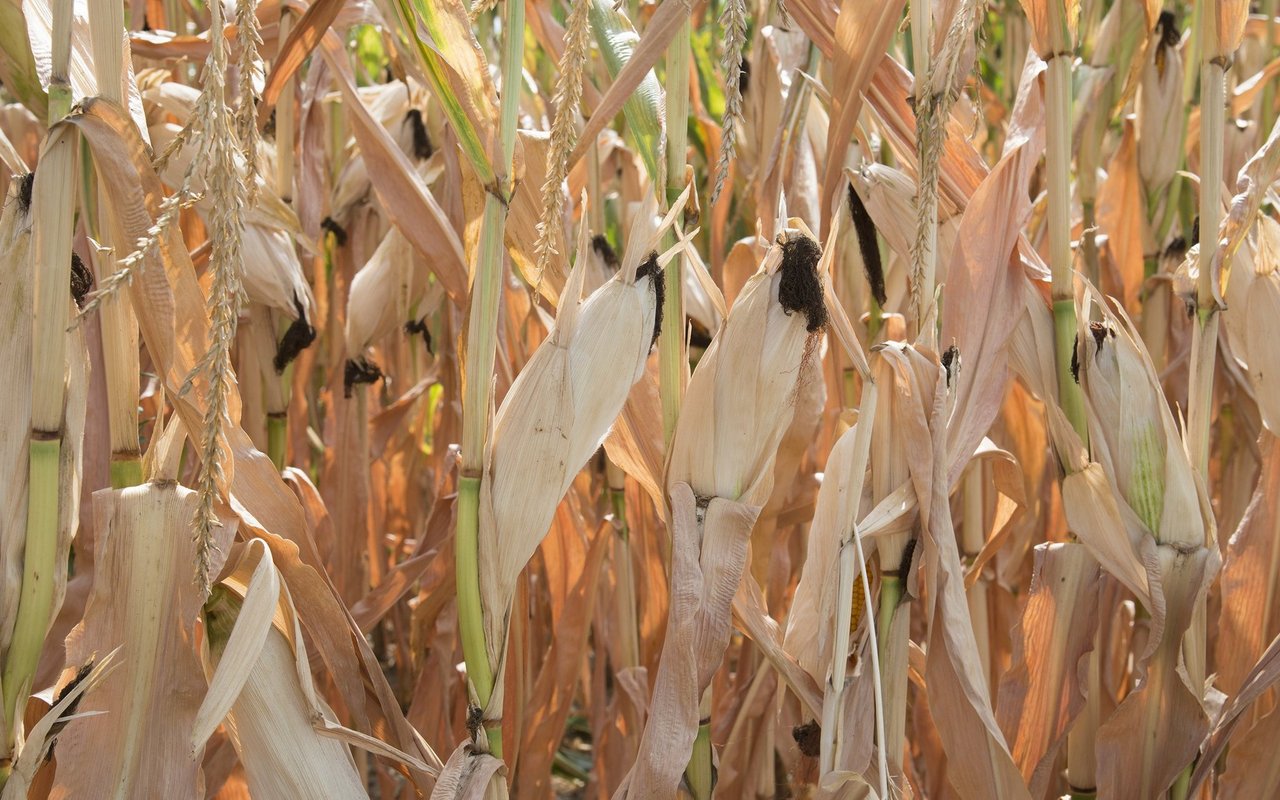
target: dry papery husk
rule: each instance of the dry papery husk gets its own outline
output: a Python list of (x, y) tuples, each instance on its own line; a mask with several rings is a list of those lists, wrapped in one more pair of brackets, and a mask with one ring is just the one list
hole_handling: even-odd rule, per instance
[(1098, 617), (1100, 569), (1097, 562), (1080, 543), (1043, 543), (1035, 546), (1033, 576), (1028, 600), (1012, 634), (1012, 668), (1001, 677), (997, 717), (1011, 744), (1011, 753), (1033, 796), (1043, 797), (1054, 777), (1055, 762), (1074, 720), (1084, 704), (1086, 689), (1081, 680), (1089, 652), (1093, 650)]
[[(121, 646), (125, 669), (116, 672), (82, 701), (78, 711), (86, 717), (72, 721), (59, 739), (57, 779), (51, 797), (89, 797), (104, 794), (123, 797), (188, 797), (199, 780), (199, 760), (191, 758), (188, 743), (204, 689), (195, 647), (194, 624), (203, 600), (194, 578), (196, 544), (190, 529), (198, 501), (197, 493), (170, 481), (159, 481), (119, 490), (101, 490), (94, 494), (95, 534), (94, 582), (83, 619), (66, 640), (69, 663), (79, 665), (93, 657)], [(237, 528), (229, 519), (216, 530), (218, 552), (224, 552)]]
[(1204, 627), (1191, 627), (1192, 614), (1220, 566), (1213, 520), (1202, 483), (1196, 477), (1146, 350), (1122, 307), (1103, 305), (1094, 289), (1085, 286), (1080, 319), (1101, 318), (1081, 336), (1079, 374), (1089, 420), (1091, 463), (1063, 479), (1064, 506), (1073, 531), (1107, 569), (1133, 591), (1151, 614), (1150, 639), (1134, 665), (1139, 682), (1098, 730), (1098, 790), (1108, 796), (1149, 796), (1167, 790), (1182, 769), (1194, 759), (1207, 729)]
[[(892, 371), (892, 384), (881, 378), (881, 384), (895, 386), (886, 399), (895, 409), (895, 449), (904, 452), (918, 506), (920, 539), (915, 559), (923, 566), (926, 583), (921, 594), (929, 599), (924, 608), (928, 634), (925, 676), (931, 710), (948, 760), (948, 778), (963, 797), (1028, 797), (1027, 788), (1012, 758), (992, 708), (988, 679), (982, 670), (964, 586), (965, 578), (950, 510), (949, 460), (968, 456), (948, 452), (949, 389), (945, 370), (931, 353), (905, 344), (891, 343), (878, 350)], [(911, 591), (917, 578), (909, 574), (906, 587)]]
[(187, 738), (192, 753), (198, 753), (219, 725), (224, 724), (244, 768), (253, 797), (283, 800), (301, 797), (367, 798), (368, 794), (348, 746), (352, 744), (431, 774), (437, 769), (374, 738), (342, 727), (315, 687), (297, 613), (290, 594), (265, 542), (257, 538), (238, 548), (234, 566), (220, 582), (204, 611), (207, 636), (202, 654), (208, 689)]
[[(674, 436), (666, 480), (670, 501), (673, 539), (671, 604), (665, 641), (635, 765), (617, 791), (614, 798), (673, 796), (697, 732), (699, 701), (721, 661), (731, 633), (731, 603), (742, 576), (750, 533), (772, 489), (774, 462), (780, 440), (791, 422), (802, 362), (816, 353), (826, 312), (809, 306), (788, 311), (778, 299), (783, 281), (805, 280), (810, 297), (821, 304), (827, 278), (819, 268), (820, 249), (803, 223), (793, 219), (793, 225), (768, 252), (758, 272), (746, 284), (692, 376)], [(805, 251), (807, 256), (783, 259), (785, 248)]]
[[(228, 454), (224, 487), (230, 506), (241, 519), (241, 527), (269, 544), (276, 564), (306, 614), (302, 620), (355, 726), (369, 726), (371, 713), (378, 714), (399, 748), (430, 758), (429, 752), (408, 724), (369, 645), (339, 601), (325, 572), (303, 509), (268, 458), (255, 448), (243, 431), (233, 424), (223, 426)], [(199, 429), (203, 412), (204, 377), (197, 375), (194, 391), (184, 395), (178, 391), (207, 347), (208, 326), (204, 300), (186, 249), (175, 231), (168, 231), (144, 260), (129, 287), (141, 334), (167, 394), (187, 429)], [(100, 176), (114, 188), (121, 225), (131, 241), (143, 238), (160, 213), (164, 190), (151, 165), (149, 153), (132, 122), (113, 104), (89, 99), (61, 125), (78, 127), (92, 150)], [(429, 786), (430, 776), (410, 767), (410, 776), (417, 787)], [(229, 416), (234, 421), (239, 415), (239, 399), (234, 393), (228, 396)]]
[[(481, 487), (479, 535), (480, 579), (486, 639), (490, 661), (499, 677), (504, 668), (509, 612), (517, 578), (547, 533), (557, 506), (580, 469), (599, 447), (622, 408), (634, 383), (642, 377), (654, 339), (657, 298), (655, 283), (663, 278), (657, 270), (638, 277), (636, 272), (684, 207), (683, 196), (659, 225), (653, 226), (654, 205), (651, 201), (640, 213), (647, 222), (634, 230), (619, 273), (584, 301), (579, 300), (588, 260), (588, 231), (582, 226), (576, 263), (552, 330), (517, 377), (497, 413), (490, 442), (485, 479)], [(485, 715), (491, 719), (501, 718), (501, 692), (495, 692)]]
[(79, 705), (84, 695), (97, 689), (106, 678), (121, 665), (120, 647), (96, 657), (78, 667), (52, 700), (48, 709), (25, 735), (21, 751), (17, 754), (3, 790), (0, 794), (0, 800), (24, 800), (30, 796), (29, 791), (38, 771), (50, 758), (53, 747), (67, 723), (79, 715)]
[(428, 272), (409, 242), (398, 229), (391, 226), (369, 259), (352, 280), (348, 297), (345, 336), (348, 357), (355, 357), (372, 344), (411, 320), (411, 311), (420, 319), (430, 313), (443, 300), (443, 291), (436, 283), (432, 289)]
[(1275, 566), (1280, 558), (1280, 512), (1275, 498), (1280, 497), (1280, 439), (1264, 430), (1259, 441), (1262, 463), (1261, 472), (1244, 515), (1229, 541), (1219, 585), (1222, 599), (1218, 620), (1214, 662), (1217, 674), (1216, 687), (1229, 695), (1235, 695), (1258, 659), (1280, 631), (1280, 594), (1276, 590), (1278, 576)]
[[(242, 276), (245, 292), (250, 300), (267, 305), (293, 319), (303, 319), (314, 323), (315, 300), (297, 255), (295, 241), (306, 242), (297, 219), (289, 208), (267, 189), (263, 177), (257, 176), (258, 201), (248, 209), (246, 222), (242, 231)], [(180, 187), (194, 155), (193, 148), (189, 143), (169, 159), (162, 177), (170, 187)], [(159, 153), (170, 144), (181, 128), (173, 123), (163, 123), (151, 127), (150, 134)], [(197, 174), (192, 176), (192, 191), (204, 192), (203, 176)], [(203, 215), (209, 211), (208, 200), (203, 200), (195, 206)]]
[(1245, 242), (1238, 253), (1224, 290), (1228, 310), (1222, 315), (1223, 324), (1230, 339), (1232, 353), (1247, 369), (1248, 377), (1264, 423), (1270, 432), (1280, 436), (1280, 346), (1274, 333), (1275, 320), (1280, 317), (1280, 223), (1270, 216), (1259, 215), (1254, 237)]

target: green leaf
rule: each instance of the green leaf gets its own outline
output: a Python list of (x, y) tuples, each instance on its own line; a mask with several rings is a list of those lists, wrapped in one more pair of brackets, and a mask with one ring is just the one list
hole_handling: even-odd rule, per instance
[[(663, 89), (651, 69), (624, 105), (623, 109), (629, 131), (645, 164), (650, 177), (656, 183), (660, 174), (662, 138), (665, 121), (665, 106)], [(591, 25), (610, 77), (615, 79), (631, 58), (639, 39), (629, 20), (622, 14), (614, 9), (611, 0), (592, 0), (591, 13)]]
[[(428, 86), (440, 104), (456, 135), (463, 151), (484, 187), (491, 189), (506, 184), (508, 167), (500, 156), (498, 114), (496, 96), (485, 57), (471, 30), (469, 17), (459, 0), (390, 0), (402, 27), (401, 38), (408, 40), (411, 50), (418, 55)], [(424, 30), (429, 40), (418, 34)]]

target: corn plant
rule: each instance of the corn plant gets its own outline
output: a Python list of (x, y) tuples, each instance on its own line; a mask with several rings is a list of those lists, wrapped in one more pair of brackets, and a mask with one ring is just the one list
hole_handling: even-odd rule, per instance
[(1280, 271), (1280, 20), (1277, 3), (999, 0), (861, 2), (380, 0), (365, 5), (26, 0), (0, 12), (0, 357), (8, 381), (0, 517), (0, 799), (86, 797), (596, 798), (741, 797), (1252, 798), (1279, 796), (1280, 524)]

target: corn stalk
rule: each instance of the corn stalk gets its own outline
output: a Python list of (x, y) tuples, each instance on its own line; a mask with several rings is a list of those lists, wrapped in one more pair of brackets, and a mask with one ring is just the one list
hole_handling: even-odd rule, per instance
[[(113, 489), (142, 483), (142, 473), (138, 435), (138, 379), (140, 372), (138, 323), (126, 293), (116, 292), (101, 302), (100, 313), (111, 449), (111, 476)], [(114, 0), (94, 0), (89, 7), (93, 39), (95, 75), (101, 97), (119, 106), (126, 103), (122, 89), (124, 27), (123, 4)], [(104, 279), (118, 272), (116, 253), (128, 252), (132, 245), (123, 235), (114, 219), (109, 187), (97, 184), (96, 223), (109, 248), (99, 251), (98, 259)]]
[[(12, 638), (3, 669), (4, 756), (13, 754), (17, 728), (13, 721), (21, 720), (48, 629), (56, 612), (56, 572), (66, 567), (57, 563), (59, 512), (64, 492), (58, 477), (64, 430), (65, 371), (71, 304), (69, 293), (75, 196), (67, 188), (76, 186), (78, 135), (73, 127), (56, 125), (70, 110), (72, 97), (68, 71), (71, 45), (72, 0), (58, 0), (53, 5), (53, 47), (49, 107), (50, 133), (44, 145), (33, 189), (33, 209), (34, 336), (32, 342), (31, 427), (29, 433), (29, 476), (27, 522), (21, 591)], [(6, 761), (0, 784), (7, 779), (9, 765)]]
[[(502, 287), (505, 225), (511, 189), (510, 177), (505, 177), (500, 185), (487, 186), (476, 268), (473, 279), (470, 316), (468, 323), (463, 411), (462, 473), (459, 479), (456, 552), (459, 622), (469, 681), (474, 692), (473, 701), (484, 710), (495, 692), (494, 668), (487, 655), (480, 594), (478, 542), (480, 489), (493, 388), (493, 375), (497, 341), (498, 310)], [(524, 51), (525, 10), (522, 1), (507, 0), (503, 18), (504, 43), (500, 119), (501, 175), (510, 175), (514, 153)], [(490, 752), (501, 757), (501, 727), (495, 724), (487, 730)]]

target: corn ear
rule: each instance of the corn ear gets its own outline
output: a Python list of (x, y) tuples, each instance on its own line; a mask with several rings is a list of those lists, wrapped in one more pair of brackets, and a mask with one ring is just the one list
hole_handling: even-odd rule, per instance
[[(505, 652), (507, 616), (516, 578), (549, 529), (555, 509), (576, 474), (601, 444), (636, 382), (642, 376), (655, 337), (658, 307), (658, 284), (663, 277), (654, 258), (641, 263), (642, 245), (630, 248), (618, 274), (584, 301), (578, 301), (588, 262), (586, 229), (583, 225), (574, 266), (553, 329), (518, 376), (496, 415), (487, 478), (482, 484), (479, 545), (481, 587), (484, 594), (485, 635), (491, 664), (499, 665)], [(643, 240), (651, 249), (658, 241), (656, 232)], [(500, 716), (500, 708), (489, 708), (491, 719)], [(653, 214), (651, 202), (642, 213)]]
[(828, 317), (824, 299), (825, 278), (817, 272), (821, 248), (797, 219), (768, 252), (759, 270), (747, 283), (735, 301), (726, 322), (699, 363), (685, 395), (684, 409), (672, 444), (667, 475), (668, 490), (680, 483), (688, 484), (698, 497), (720, 497), (762, 507), (772, 488), (772, 466), (781, 437), (788, 427), (802, 360), (814, 356)]
[[(1182, 55), (1171, 18), (1166, 22), (1163, 18), (1156, 34), (1157, 39), (1149, 49), (1141, 70), (1136, 103), (1137, 115), (1139, 172), (1148, 198), (1155, 197), (1169, 185), (1181, 160), (1183, 132), (1181, 97), (1184, 72)], [(1171, 29), (1169, 36), (1163, 33)]]
[[(345, 334), (348, 356), (353, 357), (375, 342), (410, 320), (411, 309), (418, 305), (428, 290), (428, 277), (410, 243), (397, 228), (391, 227), (369, 259), (353, 279), (348, 299)], [(418, 307), (416, 312), (420, 317), (431, 310)]]

